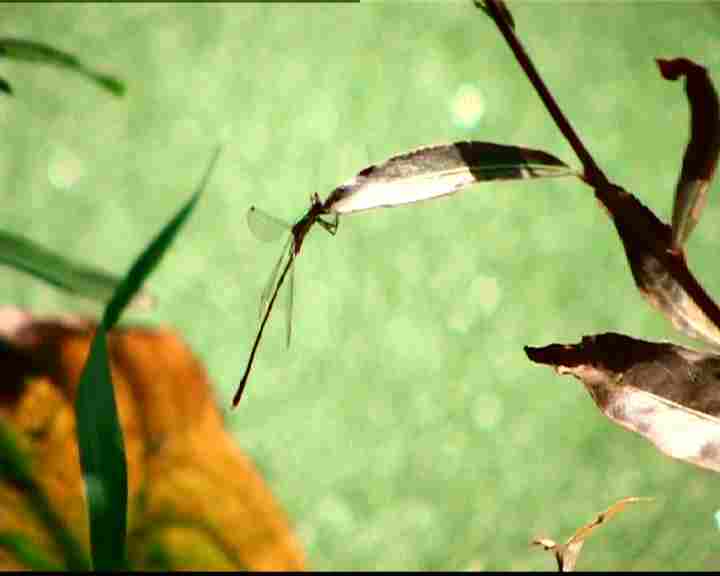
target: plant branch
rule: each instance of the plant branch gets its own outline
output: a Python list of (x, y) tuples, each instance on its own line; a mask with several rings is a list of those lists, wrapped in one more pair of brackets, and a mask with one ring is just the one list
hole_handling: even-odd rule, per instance
[(583, 180), (594, 189), (596, 197), (608, 211), (613, 220), (624, 247), (637, 286), (644, 297), (672, 321), (675, 327), (694, 337), (700, 337), (717, 346), (715, 337), (720, 325), (720, 308), (707, 293), (688, 268), (683, 251), (673, 250), (671, 229), (659, 219), (632, 194), (611, 183), (597, 165), (548, 90), (515, 34), (509, 14), (502, 0), (485, 0), (485, 10), (492, 19), (508, 43), (519, 64), (526, 74), (561, 132), (566, 138), (582, 163), (584, 169)]
[(526, 74), (552, 118), (575, 152), (583, 166), (584, 172), (583, 179), (595, 189), (607, 187), (609, 183), (608, 179), (596, 163), (547, 88), (515, 33), (508, 20), (503, 14), (501, 6), (494, 0), (485, 0), (487, 12), (496, 24), (512, 51), (518, 63)]

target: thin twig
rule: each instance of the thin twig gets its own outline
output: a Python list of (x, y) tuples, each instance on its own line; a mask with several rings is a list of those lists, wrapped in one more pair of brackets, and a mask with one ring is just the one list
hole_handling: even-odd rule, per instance
[(584, 180), (594, 188), (605, 188), (609, 183), (608, 179), (598, 166), (547, 88), (507, 19), (503, 17), (503, 12), (494, 0), (485, 0), (488, 13), (496, 24), (506, 40), (521, 67), (526, 74), (552, 118), (575, 152), (584, 167)]

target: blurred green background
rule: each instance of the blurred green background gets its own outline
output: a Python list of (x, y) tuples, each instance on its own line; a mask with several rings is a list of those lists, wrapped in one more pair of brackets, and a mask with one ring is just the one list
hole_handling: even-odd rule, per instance
[[(311, 233), (297, 262), (293, 346), (285, 351), (283, 311), (273, 315), (240, 409), (228, 409), (256, 332), (259, 296), (283, 243), (262, 244), (249, 233), (244, 215), (252, 203), (287, 221), (300, 217), (314, 191), (322, 196), (365, 166), (419, 145), (473, 139), (541, 148), (578, 167), (491, 21), (469, 2), (356, 5), (4, 4), (0, 11), (0, 35), (35, 39), (69, 51), (127, 82), (127, 98), (113, 99), (79, 76), (51, 68), (0, 62), (0, 72), (14, 87), (15, 98), (0, 98), (2, 204), (0, 224), (80, 260), (120, 273), (191, 192), (219, 139), (227, 143), (206, 195), (148, 288), (160, 301), (153, 312), (126, 317), (128, 321), (175, 326), (206, 364), (229, 427), (259, 467), (291, 519), (314, 569), (555, 569), (552, 557), (528, 546), (538, 534), (563, 539), (617, 499), (632, 495), (657, 497), (656, 503), (635, 505), (591, 538), (578, 564), (584, 569), (717, 569), (720, 565), (720, 533), (713, 517), (720, 504), (715, 475), (666, 458), (641, 438), (613, 426), (599, 414), (579, 382), (528, 362), (522, 346), (578, 342), (583, 335), (613, 330), (644, 339), (687, 342), (642, 301), (633, 283), (619, 239), (589, 188), (569, 179), (484, 186), (438, 201), (344, 217), (334, 239), (321, 231)], [(561, 106), (610, 178), (634, 192), (666, 221), (688, 133), (688, 109), (682, 84), (661, 80), (653, 58), (685, 56), (704, 64), (720, 85), (720, 4), (693, 2), (511, 2), (518, 33)], [(0, 299), (43, 313), (98, 313), (97, 309), (6, 269)], [(689, 244), (690, 265), (711, 294), (720, 295), (720, 275), (716, 270), (720, 212), (716, 183), (705, 216)]]

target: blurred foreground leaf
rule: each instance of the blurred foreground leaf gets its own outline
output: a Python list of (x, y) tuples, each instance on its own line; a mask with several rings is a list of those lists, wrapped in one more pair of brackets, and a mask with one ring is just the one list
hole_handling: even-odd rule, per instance
[(585, 336), (579, 345), (554, 344), (540, 348), (524, 347), (528, 357), (534, 362), (551, 365), (561, 374), (571, 374), (582, 381), (598, 408), (613, 422), (646, 438), (665, 454), (714, 471), (720, 471), (720, 356), (667, 343), (651, 343), (615, 333), (608, 333), (592, 336)]
[[(0, 230), (0, 264), (25, 272), (60, 289), (79, 296), (103, 302), (107, 302), (121, 281), (120, 277), (86, 265), (75, 262), (48, 249), (29, 239)], [(151, 296), (145, 292), (140, 292), (133, 299), (132, 304), (134, 308), (145, 309), (151, 307), (153, 302)]]
[(21, 533), (4, 532), (0, 532), (0, 549), (5, 549), (10, 555), (18, 560), (21, 565), (34, 571), (55, 572), (59, 571), (62, 567), (49, 559), (38, 545)]
[(543, 546), (545, 550), (552, 551), (556, 557), (559, 572), (571, 572), (575, 570), (578, 557), (585, 541), (596, 528), (605, 523), (622, 510), (629, 504), (644, 501), (651, 501), (653, 498), (633, 497), (628, 497), (620, 500), (598, 515), (594, 520), (578, 529), (564, 544), (558, 544), (550, 538), (538, 538), (533, 540), (532, 544)]
[(569, 176), (578, 174), (554, 156), (539, 150), (474, 141), (469, 141), (425, 147), (393, 157), (381, 164), (368, 166), (350, 180), (334, 190), (323, 203), (327, 211), (340, 214), (375, 208), (401, 205), (452, 194), (479, 182)]
[(717, 94), (705, 68), (685, 58), (678, 58), (671, 60), (658, 59), (657, 63), (663, 77), (669, 80), (675, 80), (682, 76), (686, 78), (685, 88), (691, 111), (690, 139), (684, 155), (682, 169), (676, 188), (672, 220), (672, 242), (675, 249), (680, 250), (699, 220), (717, 163), (720, 150), (720, 107)]
[[(304, 556), (283, 512), (256, 469), (225, 430), (205, 369), (181, 340), (171, 331), (145, 328), (117, 328), (108, 334), (107, 345), (127, 459), (129, 508), (127, 546), (129, 562), (134, 569), (249, 570), (301, 570)], [(86, 547), (90, 541), (75, 432), (75, 414), (73, 406), (82, 369), (97, 325), (86, 321), (42, 321), (14, 310), (0, 309), (0, 333), (7, 345), (0, 350), (0, 419), (15, 431), (27, 448), (32, 476), (64, 522)], [(64, 559), (49, 534), (49, 526), (30, 513), (26, 504), (32, 494), (4, 481), (0, 486), (0, 530), (22, 533), (43, 549), (50, 560), (61, 564)], [(0, 568), (29, 567), (0, 550)]]
[[(74, 571), (83, 571), (89, 569), (89, 562), (78, 542), (70, 531), (65, 527), (32, 474), (30, 462), (18, 444), (19, 439), (14, 431), (10, 429), (4, 420), (0, 420), (0, 481), (14, 491), (26, 495), (27, 509), (36, 521), (40, 522), (46, 527), (50, 541), (57, 550), (67, 568)], [(0, 550), (4, 549), (20, 561), (25, 566), (32, 569), (48, 569), (53, 562), (46, 557), (40, 548), (22, 534), (9, 530), (3, 530), (4, 525), (0, 525)]]
[(91, 548), (94, 568), (101, 570), (122, 569), (126, 567), (127, 483), (126, 459), (122, 433), (118, 418), (107, 351), (106, 334), (118, 320), (122, 312), (160, 261), (192, 211), (205, 187), (220, 152), (218, 147), (192, 197), (168, 223), (137, 259), (116, 289), (92, 341), (89, 357), (81, 374), (76, 401), (77, 433), (82, 471), (85, 483), (90, 525)]
[(83, 63), (75, 56), (66, 52), (42, 43), (18, 38), (0, 38), (0, 58), (19, 61), (51, 65), (73, 71), (86, 77), (115, 96), (122, 96), (125, 91), (125, 87), (121, 81), (113, 76), (101, 73)]

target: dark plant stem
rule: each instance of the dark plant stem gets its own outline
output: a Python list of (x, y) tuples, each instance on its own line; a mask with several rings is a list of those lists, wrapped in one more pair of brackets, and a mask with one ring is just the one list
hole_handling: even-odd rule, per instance
[[(672, 249), (670, 228), (662, 222), (632, 194), (611, 183), (596, 163), (550, 93), (519, 40), (496, 0), (485, 0), (486, 11), (493, 20), (510, 47), (518, 63), (526, 74), (554, 121), (573, 149), (583, 165), (583, 180), (594, 189), (596, 198), (606, 207), (614, 222), (624, 245), (630, 240), (644, 257), (650, 255), (658, 260), (666, 270), (670, 272), (671, 280), (675, 282), (716, 326), (720, 326), (720, 308), (706, 292), (687, 266), (684, 252)], [(645, 286), (636, 279), (639, 289), (645, 293)], [(629, 262), (633, 267), (633, 261), (628, 253)]]
[(486, 0), (487, 11), (497, 26), (507, 42), (520, 66), (526, 74), (552, 118), (575, 152), (582, 164), (584, 169), (583, 179), (595, 189), (608, 187), (609, 181), (594, 160), (547, 88), (522, 45), (499, 7), (494, 0)]

